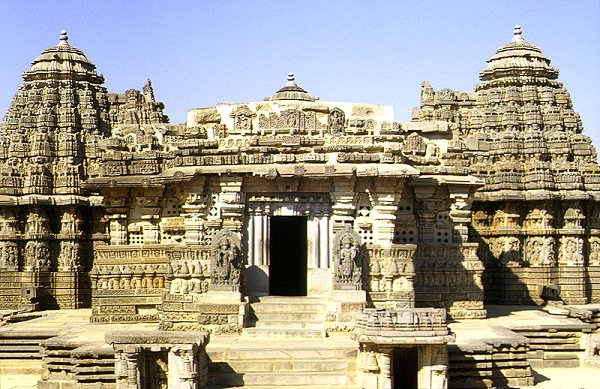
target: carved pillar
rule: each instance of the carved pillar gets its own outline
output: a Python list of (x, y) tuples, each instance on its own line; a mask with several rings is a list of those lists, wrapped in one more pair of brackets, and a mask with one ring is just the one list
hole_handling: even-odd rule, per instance
[(324, 212), (321, 217), (319, 221), (320, 225), (320, 236), (319, 240), (320, 248), (320, 255), (318, 267), (321, 268), (329, 268), (329, 256), (330, 228), (329, 219), (330, 221), (330, 216), (329, 212)]
[(379, 349), (378, 358), (377, 358), (380, 369), (380, 379), (378, 383), (378, 389), (392, 389), (392, 385), (393, 381), (392, 379), (391, 354), (393, 350), (392, 348), (383, 348), (383, 347)]
[(435, 236), (435, 225), (437, 212), (432, 197), (435, 190), (434, 183), (430, 181), (429, 185), (425, 185), (425, 183), (418, 183), (418, 185), (413, 185), (414, 189), (414, 195), (416, 202), (417, 225), (419, 229), (419, 241), (428, 243), (430, 242), (434, 242)]
[(244, 203), (242, 189), (243, 181), (243, 177), (227, 176), (221, 176), (219, 179), (220, 191), (219, 198), (221, 213), (221, 217), (223, 221), (223, 228), (226, 228), (238, 234), (242, 233)]
[(355, 183), (356, 179), (353, 175), (346, 177), (334, 177), (334, 190), (331, 194), (332, 207), (333, 215), (332, 213), (333, 231), (334, 234), (346, 225), (352, 225), (354, 219), (356, 208), (356, 202)]
[(178, 345), (172, 349), (169, 354), (169, 372), (168, 385), (169, 387), (185, 389), (198, 389), (198, 371), (197, 348), (195, 344), (190, 344), (188, 345)]
[(308, 234), (307, 238), (308, 242), (308, 253), (307, 264), (308, 268), (319, 268), (320, 250), (320, 246), (319, 242), (321, 234), (320, 231), (320, 213), (313, 210), (311, 210), (308, 217), (307, 226)]
[(204, 237), (207, 206), (208, 194), (204, 192), (204, 185), (206, 178), (202, 176), (201, 177), (197, 177), (193, 187), (190, 188), (185, 203), (182, 207), (184, 212), (181, 216), (183, 217), (185, 226), (185, 241), (189, 244), (197, 244), (202, 243)]
[(266, 243), (267, 237), (268, 237), (266, 228), (267, 218), (260, 209), (256, 209), (250, 214), (249, 227), (251, 229), (250, 242), (250, 250), (253, 252), (249, 256), (251, 255), (252, 260), (249, 259), (249, 265), (255, 265), (264, 266), (268, 265), (267, 260), (268, 257), (266, 251), (267, 250)]
[(128, 241), (127, 224), (127, 214), (110, 214), (106, 217), (109, 219), (110, 237), (110, 245), (126, 245)]
[[(162, 195), (162, 189), (158, 188), (145, 188), (133, 193), (134, 205), (140, 215), (142, 230), (142, 238), (144, 244), (156, 244), (160, 242), (159, 224), (160, 218), (160, 208), (158, 203)], [(133, 222), (137, 222), (137, 220), (132, 220)]]
[(121, 349), (115, 351), (115, 374), (117, 379), (116, 385), (117, 389), (139, 389), (141, 384), (140, 379), (140, 368), (143, 363), (141, 359), (141, 350), (139, 347), (131, 346), (126, 346)]
[(453, 234), (452, 241), (455, 243), (464, 243), (468, 242), (468, 226), (471, 221), (471, 200), (469, 197), (468, 193), (452, 192), (451, 190), (450, 197), (451, 203), (449, 215), (453, 223)]
[(438, 344), (434, 345), (428, 345), (419, 349), (419, 361), (418, 384), (420, 388), (445, 389), (448, 387), (448, 355), (447, 346)]
[(376, 205), (374, 206), (375, 214), (375, 238), (377, 243), (384, 247), (390, 247), (394, 240), (395, 224), (399, 198), (403, 190), (405, 180), (399, 180), (395, 178), (383, 178), (379, 177), (376, 182)]
[(110, 245), (126, 245), (128, 242), (128, 233), (127, 231), (128, 215), (129, 190), (119, 189), (117, 190), (110, 190), (103, 194), (104, 198), (103, 204), (106, 209), (106, 217), (109, 222), (109, 227)]

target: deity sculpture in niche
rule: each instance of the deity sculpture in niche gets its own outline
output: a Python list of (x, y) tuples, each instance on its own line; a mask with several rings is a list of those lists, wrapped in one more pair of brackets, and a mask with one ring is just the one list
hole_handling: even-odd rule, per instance
[(248, 106), (242, 104), (236, 111), (232, 112), (230, 116), (234, 119), (234, 133), (239, 134), (249, 134), (252, 130), (252, 121), (256, 116), (256, 114), (250, 110)]
[(345, 118), (345, 114), (341, 109), (337, 108), (333, 108), (329, 114), (329, 129), (332, 135), (337, 136), (342, 135), (343, 133)]
[(334, 259), (335, 283), (337, 288), (342, 289), (361, 289), (362, 264), (361, 245), (360, 237), (357, 232), (353, 230), (350, 226), (346, 226), (343, 230), (339, 231), (334, 237), (333, 255)]
[(240, 255), (241, 247), (239, 239), (234, 233), (227, 229), (223, 229), (213, 236), (211, 254), (211, 282), (212, 286), (217, 286), (236, 287), (240, 284), (241, 268), (242, 264)]

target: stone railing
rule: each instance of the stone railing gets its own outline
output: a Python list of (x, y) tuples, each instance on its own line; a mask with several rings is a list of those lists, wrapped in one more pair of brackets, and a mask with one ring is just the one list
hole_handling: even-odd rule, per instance
[[(446, 323), (446, 310), (441, 308), (384, 309), (379, 309), (367, 308), (357, 315), (354, 333), (354, 337), (361, 342), (383, 343), (387, 342), (398, 343), (402, 343), (404, 340), (416, 342), (416, 338), (425, 338), (430, 339), (434, 344), (441, 337), (446, 337), (450, 336)], [(424, 340), (426, 343), (430, 340)]]

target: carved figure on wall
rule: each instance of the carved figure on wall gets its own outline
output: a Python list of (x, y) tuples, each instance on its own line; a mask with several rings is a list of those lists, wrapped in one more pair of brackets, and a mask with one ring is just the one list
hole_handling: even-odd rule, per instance
[(41, 234), (47, 232), (47, 224), (48, 220), (45, 217), (40, 211), (34, 210), (29, 213), (27, 219), (27, 234)]
[(556, 266), (557, 262), (556, 257), (556, 253), (554, 248), (555, 242), (553, 237), (535, 237), (529, 239), (526, 252), (528, 262), (532, 266), (546, 267), (549, 266)]
[(516, 264), (520, 263), (521, 251), (521, 243), (517, 237), (505, 237), (502, 244), (501, 248), (500, 259), (501, 263), (506, 264), (510, 263), (512, 264)]
[(570, 266), (579, 266), (583, 265), (583, 243), (581, 239), (573, 237), (562, 237), (561, 240), (561, 261), (563, 265)]
[(251, 111), (247, 105), (243, 105), (229, 115), (234, 119), (234, 132), (244, 134), (250, 133), (252, 129), (252, 120), (256, 117), (255, 113)]
[(18, 251), (17, 242), (4, 242), (1, 253), (2, 257), (0, 263), (4, 263), (3, 267), (10, 269), (17, 270), (18, 266)]
[(234, 233), (227, 229), (223, 229), (213, 237), (211, 255), (212, 253), (211, 270), (211, 283), (216, 286), (234, 286), (239, 285), (241, 273), (241, 255), (240, 257), (241, 248), (239, 239)]
[(47, 271), (50, 265), (50, 252), (46, 242), (40, 241), (28, 241), (25, 248), (25, 271)]
[(345, 114), (341, 109), (337, 108), (333, 108), (329, 114), (329, 128), (331, 135), (338, 136), (343, 134), (344, 125), (345, 119)]
[(353, 230), (350, 226), (346, 226), (343, 230), (339, 231), (334, 237), (334, 241), (333, 252), (335, 268), (335, 282), (339, 285), (354, 285), (360, 287), (362, 271), (362, 267), (361, 244), (360, 237), (357, 232)]
[(526, 258), (528, 263), (532, 266), (536, 266), (540, 264), (541, 260), (543, 245), (540, 237), (536, 237), (528, 239), (526, 249)]
[(251, 127), (251, 121), (249, 117), (244, 113), (242, 113), (237, 116), (236, 123), (236, 129), (238, 129), (241, 131), (246, 132), (250, 131)]
[(60, 247), (59, 264), (59, 269), (62, 271), (74, 271), (79, 270), (80, 266), (79, 249), (79, 244), (76, 242), (65, 241), (61, 241)]
[(590, 241), (590, 246), (589, 259), (588, 257), (589, 262), (588, 266), (600, 266), (600, 240), (597, 238), (591, 238)]
[(61, 234), (75, 234), (79, 232), (80, 227), (81, 223), (81, 219), (80, 219), (77, 211), (70, 210), (72, 211), (65, 211), (62, 216), (61, 221)]

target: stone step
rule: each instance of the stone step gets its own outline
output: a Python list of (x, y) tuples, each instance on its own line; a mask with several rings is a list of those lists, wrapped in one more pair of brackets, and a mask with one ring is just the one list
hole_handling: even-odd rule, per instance
[(257, 360), (234, 360), (212, 363), (209, 366), (209, 374), (218, 374), (230, 372), (232, 369), (237, 372), (249, 373), (270, 372), (313, 372), (317, 373), (326, 372), (334, 372), (345, 371), (355, 366), (355, 363), (350, 367), (348, 361), (340, 359), (277, 359), (273, 360), (263, 359)]
[(25, 351), (21, 352), (0, 352), (0, 359), (41, 359), (41, 356), (38, 351)]
[(266, 312), (251, 312), (250, 315), (259, 320), (257, 321), (275, 320), (298, 321), (324, 321), (325, 317), (325, 314), (321, 312), (305, 311), (298, 311), (276, 312), (264, 311)]
[[(244, 385), (244, 388), (253, 389), (266, 389), (283, 388), (287, 388), (324, 389), (355, 389), (358, 387), (354, 384), (342, 385), (301, 385), (292, 384), (288, 385), (278, 385), (275, 387), (271, 385)], [(220, 389), (231, 388), (231, 385), (223, 386), (219, 385), (215, 386), (210, 384), (206, 389)]]
[(261, 327), (263, 328), (255, 327), (245, 328), (243, 331), (243, 335), (251, 337), (261, 337), (268, 338), (272, 337), (295, 338), (323, 338), (327, 335), (324, 326), (321, 327), (317, 329), (303, 328), (269, 328)]
[(234, 347), (220, 347), (209, 344), (207, 348), (207, 352), (212, 361), (253, 360), (270, 360), (309, 359), (315, 360), (320, 359), (355, 359), (357, 355), (357, 346), (353, 347), (320, 346), (308, 346), (296, 343), (295, 345), (279, 345), (275, 342), (268, 348), (262, 347), (246, 347), (242, 346)]
[(268, 296), (267, 296), (260, 298), (260, 301), (254, 302), (251, 303), (251, 311), (258, 312), (324, 312), (325, 308), (325, 304), (323, 300), (319, 298), (301, 297)]
[[(348, 376), (343, 373), (329, 373), (301, 372), (297, 373), (293, 372), (282, 372), (280, 373), (222, 373), (215, 377), (218, 381), (219, 386), (225, 387), (230, 386), (238, 386), (251, 387), (255, 385), (277, 387), (294, 387), (309, 386), (313, 388), (317, 385), (348, 385)], [(211, 377), (209, 377), (209, 384), (211, 381)]]
[(266, 312), (267, 313), (280, 312), (284, 313), (295, 312), (304, 312), (321, 313), (325, 311), (325, 305), (321, 303), (310, 303), (297, 302), (293, 303), (255, 303), (251, 304), (251, 312), (258, 313)]
[(285, 321), (281, 320), (277, 321), (268, 321), (258, 320), (260, 321), (250, 322), (249, 324), (249, 328), (255, 327), (253, 328), (278, 329), (314, 329), (319, 330), (324, 329), (324, 325), (323, 321), (319, 322), (295, 321)]

